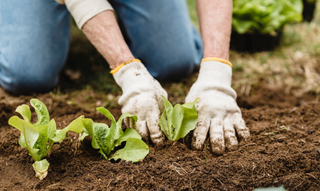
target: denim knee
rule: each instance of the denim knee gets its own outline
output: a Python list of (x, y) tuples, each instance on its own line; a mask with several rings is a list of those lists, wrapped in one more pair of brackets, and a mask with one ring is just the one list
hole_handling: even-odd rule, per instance
[(147, 68), (152, 76), (159, 80), (178, 80), (186, 77), (191, 74), (194, 69), (200, 62), (202, 58), (203, 54), (203, 48), (202, 39), (194, 27), (192, 27), (192, 31), (188, 34), (183, 36), (183, 38), (174, 38), (175, 41), (168, 46), (163, 45), (157, 47), (156, 52), (150, 54), (146, 57), (149, 62), (145, 63)]
[[(160, 60), (156, 60), (150, 65), (146, 64), (146, 66), (150, 73), (153, 77), (159, 80), (178, 80), (182, 78), (184, 78), (191, 74), (194, 69), (199, 62), (194, 56), (194, 51), (191, 49), (179, 47), (181, 48), (169, 54), (167, 54)], [(161, 52), (160, 49), (159, 52)]]
[[(57, 84), (58, 80), (58, 75), (60, 68), (36, 67), (32, 67), (33, 64), (29, 65), (24, 63), (24, 62), (21, 58), (20, 63), (13, 63), (15, 64), (7, 63), (0, 54), (0, 85), (7, 91), (16, 95), (24, 94), (45, 92), (49, 91)], [(63, 63), (58, 63), (55, 65), (62, 65), (65, 60), (55, 61)], [(35, 64), (35, 66), (42, 66), (39, 64)], [(51, 64), (55, 64), (52, 61)]]
[(4, 81), (1, 85), (5, 90), (15, 95), (29, 94), (32, 93), (44, 93), (50, 91), (56, 84), (58, 80), (58, 77), (54, 78), (56, 79), (44, 79), (34, 78), (30, 80), (26, 80), (23, 78), (18, 78), (10, 79), (9, 81), (5, 82)]
[(22, 94), (36, 92), (45, 92), (50, 90), (57, 84), (59, 72), (62, 68), (67, 56), (69, 40), (69, 13), (66, 7), (54, 1), (33, 0), (31, 1), (7, 0), (0, 0), (0, 18), (2, 18), (0, 24), (0, 86), (9, 91), (15, 94)]

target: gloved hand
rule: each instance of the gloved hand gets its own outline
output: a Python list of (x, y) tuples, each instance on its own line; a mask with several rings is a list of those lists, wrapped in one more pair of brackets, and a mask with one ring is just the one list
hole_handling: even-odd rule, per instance
[(167, 93), (161, 86), (149, 73), (145, 67), (140, 60), (135, 59), (122, 64), (123, 66), (117, 71), (119, 67), (112, 71), (115, 80), (118, 85), (122, 88), (123, 94), (119, 99), (119, 103), (122, 107), (122, 111), (123, 113), (127, 112), (134, 115), (138, 116), (138, 120), (135, 124), (131, 119), (125, 119), (126, 126), (130, 128), (135, 128), (142, 137), (146, 140), (148, 140), (150, 134), (151, 139), (153, 143), (158, 144), (163, 143), (164, 139), (164, 134), (160, 129), (158, 123), (161, 113), (164, 109), (164, 107), (161, 96), (162, 95), (167, 98)]
[(246, 126), (241, 114), (240, 109), (235, 101), (236, 97), (236, 92), (231, 87), (232, 70), (230, 62), (221, 59), (213, 58), (209, 58), (201, 60), (202, 61), (198, 78), (191, 88), (186, 98), (186, 102), (193, 102), (198, 96), (201, 100), (196, 105), (199, 117), (197, 126), (194, 131), (191, 148), (199, 150), (203, 149), (204, 144), (209, 130), (209, 134), (212, 152), (216, 154), (222, 154), (226, 148), (229, 150), (236, 150), (238, 147), (238, 140), (235, 131), (236, 130), (240, 139), (245, 139), (249, 138), (250, 134), (249, 130)]

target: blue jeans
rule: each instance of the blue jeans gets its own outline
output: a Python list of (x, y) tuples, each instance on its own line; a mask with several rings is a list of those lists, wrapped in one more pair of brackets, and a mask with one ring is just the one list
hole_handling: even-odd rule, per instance
[[(36, 92), (45, 92), (50, 90), (58, 83), (59, 73), (65, 63), (68, 51), (69, 39), (69, 14), (65, 6), (59, 4), (52, 0), (30, 0), (26, 1), (16, 0), (0, 0), (0, 85), (5, 89), (15, 94), (20, 94)], [(202, 39), (190, 22), (187, 6), (185, 0), (109, 0), (117, 14), (122, 32), (130, 49), (136, 58), (141, 59), (151, 74), (156, 78), (161, 80), (170, 79), (178, 79), (189, 75), (202, 58)]]

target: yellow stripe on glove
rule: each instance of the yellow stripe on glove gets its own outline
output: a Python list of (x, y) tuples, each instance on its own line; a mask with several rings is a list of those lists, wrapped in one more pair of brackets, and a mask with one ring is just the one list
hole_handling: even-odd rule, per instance
[(213, 57), (210, 57), (202, 59), (201, 63), (202, 62), (209, 61), (218, 61), (226, 64), (230, 66), (231, 67), (234, 65), (230, 64), (232, 63), (228, 61), (220, 58)]
[(132, 62), (140, 62), (140, 63), (142, 62), (138, 59), (134, 59), (127, 61), (121, 64), (114, 69), (110, 71), (112, 72), (109, 73), (114, 74), (119, 71), (122, 67)]

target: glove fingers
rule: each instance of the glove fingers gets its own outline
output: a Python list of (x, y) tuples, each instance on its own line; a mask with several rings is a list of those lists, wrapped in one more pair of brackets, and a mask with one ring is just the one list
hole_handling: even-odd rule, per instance
[(140, 121), (138, 120), (135, 124), (135, 128), (139, 134), (140, 134), (143, 139), (143, 140), (147, 141), (149, 138), (149, 132), (147, 126), (146, 121)]
[(157, 145), (162, 144), (164, 141), (164, 135), (160, 128), (158, 124), (159, 119), (159, 115), (158, 112), (154, 112), (156, 113), (150, 113), (147, 118), (147, 126), (148, 128), (150, 133), (150, 137), (153, 143), (155, 143)]
[(192, 149), (197, 150), (202, 150), (207, 136), (210, 124), (210, 120), (207, 116), (199, 115), (199, 119), (194, 131), (191, 145)]
[(211, 120), (210, 129), (210, 139), (212, 152), (215, 154), (220, 155), (225, 151), (225, 144), (223, 128), (223, 120), (219, 118), (215, 118)]
[(237, 113), (233, 115), (234, 126), (235, 126), (237, 133), (241, 141), (242, 139), (247, 140), (250, 136), (250, 132), (248, 127), (246, 127), (245, 122), (242, 118), (241, 114), (239, 113)]
[(237, 138), (235, 134), (235, 131), (234, 126), (230, 119), (231, 118), (226, 118), (223, 125), (224, 129), (224, 136), (226, 148), (230, 151), (232, 151), (237, 150), (238, 146), (238, 142)]

